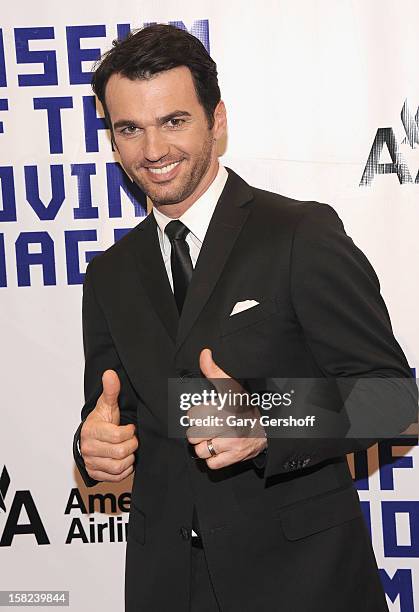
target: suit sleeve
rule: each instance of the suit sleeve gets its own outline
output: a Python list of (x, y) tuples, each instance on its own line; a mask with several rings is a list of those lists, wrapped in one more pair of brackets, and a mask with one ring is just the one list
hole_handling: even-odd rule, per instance
[[(393, 334), (388, 313), (380, 292), (378, 279), (368, 260), (347, 235), (340, 219), (331, 207), (323, 204), (311, 206), (301, 217), (295, 232), (290, 263), (290, 290), (293, 307), (308, 349), (322, 376), (310, 397), (316, 400), (307, 402), (306, 408), (316, 406), (320, 415), (319, 430), (315, 435), (293, 434), (279, 438), (273, 437), (268, 427), (268, 449), (265, 459), (265, 476), (296, 470), (366, 448), (384, 437), (392, 437), (402, 432), (417, 419), (417, 388), (405, 357)], [(337, 393), (341, 399), (341, 409), (336, 412), (328, 409), (327, 404)]]
[(95, 268), (95, 263), (93, 259), (87, 268), (83, 290), (83, 304), (82, 311), (83, 333), (83, 341), (85, 360), (84, 385), (85, 403), (81, 412), (81, 422), (74, 436), (73, 445), (73, 455), (78, 468), (86, 486), (94, 486), (98, 482), (88, 475), (79, 447), (80, 434), (83, 423), (95, 406), (98, 399), (102, 392), (102, 376), (105, 370), (111, 369), (116, 371), (121, 383), (121, 390), (119, 398), (120, 416), (120, 424), (125, 425), (130, 423), (137, 424), (137, 407), (138, 399), (134, 391), (120, 360), (109, 329), (105, 315), (97, 297), (94, 286)]

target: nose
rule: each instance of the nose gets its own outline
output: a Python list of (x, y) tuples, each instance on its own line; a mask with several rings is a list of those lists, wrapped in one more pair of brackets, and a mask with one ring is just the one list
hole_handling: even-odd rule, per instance
[(160, 130), (155, 128), (153, 128), (145, 132), (144, 147), (143, 154), (146, 159), (151, 162), (155, 162), (158, 161), (167, 155), (169, 151), (169, 146)]

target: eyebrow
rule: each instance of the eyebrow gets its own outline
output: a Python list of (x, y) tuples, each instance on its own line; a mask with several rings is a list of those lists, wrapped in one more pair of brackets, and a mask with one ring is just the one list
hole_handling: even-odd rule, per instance
[[(164, 124), (171, 119), (178, 117), (191, 117), (191, 115), (188, 111), (180, 110), (176, 110), (166, 115), (158, 118), (157, 117), (157, 122), (160, 126)], [(130, 119), (121, 119), (113, 124), (113, 128), (116, 129), (130, 125), (135, 125), (138, 123), (134, 120)]]

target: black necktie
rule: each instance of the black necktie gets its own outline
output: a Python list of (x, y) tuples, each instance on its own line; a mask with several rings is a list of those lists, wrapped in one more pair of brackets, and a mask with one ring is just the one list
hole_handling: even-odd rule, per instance
[(171, 268), (173, 280), (174, 294), (179, 313), (181, 313), (186, 294), (193, 272), (193, 268), (189, 250), (189, 246), (186, 242), (185, 238), (189, 232), (188, 228), (179, 220), (175, 220), (168, 223), (165, 229), (165, 232), (171, 243)]
[[(188, 245), (185, 239), (190, 230), (179, 220), (175, 220), (168, 223), (165, 229), (165, 232), (171, 243), (171, 268), (173, 280), (174, 293), (179, 313), (181, 312), (185, 298), (188, 286), (192, 277), (193, 269)], [(195, 505), (193, 509), (192, 527), (195, 532), (199, 533), (199, 525)]]

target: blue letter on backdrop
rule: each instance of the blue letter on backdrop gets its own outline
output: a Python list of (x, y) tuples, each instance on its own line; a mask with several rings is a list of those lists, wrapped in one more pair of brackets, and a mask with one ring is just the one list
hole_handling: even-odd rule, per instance
[(5, 255), (4, 236), (3, 234), (0, 234), (0, 287), (7, 287), (6, 261)]
[(36, 40), (55, 39), (54, 27), (33, 27), (31, 28), (15, 28), (16, 60), (18, 64), (33, 63), (42, 63), (44, 67), (44, 72), (40, 74), (36, 74), (18, 75), (18, 80), (19, 86), (37, 86), (58, 85), (56, 53), (54, 50), (39, 50), (33, 51), (29, 50), (29, 40)]
[(370, 502), (368, 501), (361, 501), (360, 503), (363, 515), (364, 520), (366, 524), (370, 537), (371, 539), (372, 537), (371, 516), (370, 506)]
[[(0, 99), (0, 111), (7, 110), (8, 110), (8, 100), (6, 99)], [(0, 120), (0, 133), (3, 133), (4, 131), (3, 121), (2, 123)]]
[(381, 490), (394, 490), (394, 483), (393, 470), (396, 468), (413, 468), (413, 458), (410, 456), (393, 456), (392, 451), (393, 447), (398, 446), (404, 446), (409, 447), (417, 445), (417, 438), (396, 438), (381, 441), (378, 445), (380, 469), (380, 482)]
[[(384, 501), (381, 503), (382, 509), (382, 518), (384, 549), (384, 553), (386, 557), (419, 557), (419, 501)], [(411, 545), (398, 545), (397, 540), (396, 513), (408, 514), (409, 518), (410, 536)]]
[(36, 213), (40, 220), (51, 220), (55, 219), (65, 199), (64, 178), (62, 165), (50, 165), (51, 187), (51, 198), (49, 204), (45, 205), (40, 198), (39, 191), (38, 172), (36, 166), (25, 166), (24, 169), (25, 174), (26, 196), (28, 202)]
[[(65, 242), (67, 266), (67, 281), (69, 285), (81, 284), (83, 283), (84, 275), (80, 270), (80, 257), (78, 247), (80, 242), (97, 240), (97, 234), (96, 230), (70, 230), (65, 232)], [(95, 251), (93, 252), (86, 252), (85, 257), (86, 262), (88, 262), (101, 251)]]
[(131, 30), (131, 28), (130, 24), (117, 24), (117, 37), (118, 41), (122, 41), (123, 40), (127, 37)]
[(119, 163), (111, 162), (106, 164), (108, 194), (109, 218), (122, 218), (121, 191), (121, 187), (133, 204), (135, 211), (135, 216), (139, 217), (147, 215), (146, 195), (138, 188), (136, 184), (130, 181), (121, 167)]
[(0, 178), (2, 198), (3, 203), (2, 210), (0, 210), (0, 222), (12, 221), (17, 221), (16, 210), (16, 204), (14, 184), (13, 167), (4, 166), (6, 167), (0, 167)]
[(68, 63), (70, 84), (86, 84), (90, 83), (92, 74), (90, 70), (82, 71), (82, 62), (86, 61), (93, 62), (99, 58), (101, 54), (101, 50), (97, 48), (93, 49), (89, 48), (81, 50), (80, 43), (80, 38), (101, 37), (106, 37), (106, 29), (105, 25), (88, 25), (86, 26), (70, 26), (66, 27), (67, 37)]
[(98, 130), (108, 129), (104, 118), (96, 116), (96, 101), (95, 96), (83, 96), (83, 106), (84, 118), (85, 138), (86, 152), (99, 152)]
[(62, 131), (61, 116), (61, 109), (72, 108), (73, 104), (72, 97), (47, 97), (43, 98), (34, 98), (33, 103), (35, 111), (41, 109), (47, 110), (47, 115), (49, 138), (50, 154), (63, 153)]
[(89, 219), (98, 218), (98, 208), (92, 206), (91, 182), (89, 177), (96, 174), (96, 167), (94, 163), (89, 164), (71, 164), (71, 172), (72, 176), (77, 176), (78, 188), (78, 195), (79, 207), (74, 209), (74, 219)]
[(400, 597), (399, 602), (401, 612), (414, 612), (413, 597), (412, 580), (411, 569), (398, 569), (392, 578), (390, 578), (385, 570), (380, 569), (380, 576), (383, 587), (386, 594), (394, 604), (397, 597)]
[(2, 29), (0, 29), (0, 87), (6, 87), (7, 85), (6, 73), (5, 60), (4, 49), (3, 36)]
[[(30, 271), (30, 265), (41, 265), (43, 272), (43, 281), (45, 286), (56, 284), (54, 245), (53, 240), (47, 232), (25, 232), (20, 234), (16, 242), (16, 256), (17, 266), (18, 286), (31, 286)], [(38, 253), (29, 253), (29, 244), (41, 244), (41, 251)]]

